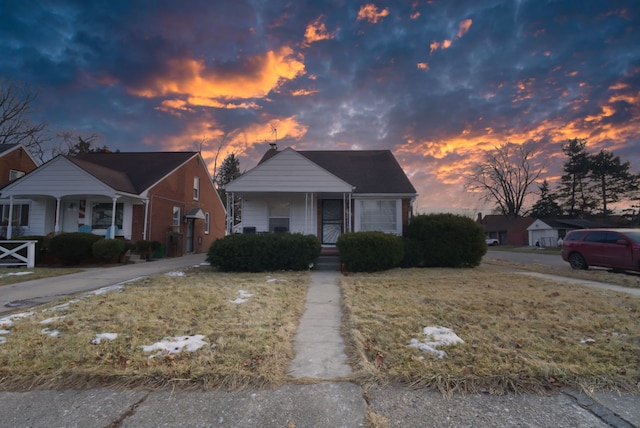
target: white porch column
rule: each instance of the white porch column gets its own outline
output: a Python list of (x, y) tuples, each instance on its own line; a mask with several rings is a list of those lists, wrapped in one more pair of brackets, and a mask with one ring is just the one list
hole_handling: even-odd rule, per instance
[(7, 225), (6, 238), (8, 240), (12, 239), (12, 228), (13, 208), (13, 202), (14, 204), (13, 196), (10, 196), (10, 200)]
[(226, 221), (227, 223), (226, 227), (227, 231), (227, 235), (233, 234), (233, 226), (235, 214), (234, 205), (233, 200), (234, 202), (234, 194), (227, 192), (226, 195), (226, 205), (227, 217)]
[(144, 206), (144, 218), (143, 231), (143, 235), (142, 239), (147, 241), (147, 227), (148, 217), (149, 205), (149, 201), (150, 200), (147, 199), (143, 200)]
[(56, 198), (56, 218), (54, 227), (54, 231), (56, 234), (60, 233), (61, 228), (60, 224), (61, 208), (61, 198), (57, 197), (59, 198)]
[(117, 197), (113, 197), (112, 202), (112, 211), (111, 230), (112, 236), (108, 238), (110, 239), (115, 239), (115, 224), (117, 201)]

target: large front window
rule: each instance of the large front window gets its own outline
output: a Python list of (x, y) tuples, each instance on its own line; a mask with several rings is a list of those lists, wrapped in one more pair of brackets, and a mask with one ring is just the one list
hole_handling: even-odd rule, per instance
[[(113, 211), (113, 203), (98, 203), (93, 205), (92, 210), (92, 229), (107, 229), (112, 225)], [(123, 211), (124, 203), (116, 203), (115, 221), (114, 224), (121, 229), (123, 228)]]
[(290, 212), (290, 204), (287, 202), (270, 202), (269, 205), (269, 232), (289, 232)]
[[(15, 226), (28, 227), (29, 223), (29, 204), (14, 204), (13, 207), (11, 224)], [(9, 224), (9, 212), (10, 204), (0, 204), (1, 214), (1, 224), (5, 225)]]
[(397, 214), (397, 200), (359, 200), (359, 209), (360, 231), (378, 231), (390, 233), (398, 233)]

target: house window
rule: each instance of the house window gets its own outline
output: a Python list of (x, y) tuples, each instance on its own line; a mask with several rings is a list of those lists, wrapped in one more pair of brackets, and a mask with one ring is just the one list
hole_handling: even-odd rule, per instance
[(180, 226), (180, 207), (174, 206), (173, 209), (172, 225), (175, 226)]
[(12, 181), (17, 179), (25, 175), (25, 173), (24, 171), (16, 170), (11, 169), (9, 173), (9, 181)]
[(270, 202), (269, 205), (269, 232), (289, 232), (290, 214), (290, 204), (286, 202)]
[(199, 177), (194, 177), (193, 190), (193, 198), (194, 200), (198, 200), (199, 198)]
[[(13, 207), (11, 224), (15, 226), (25, 227), (29, 227), (29, 216), (30, 204), (14, 204)], [(5, 225), (9, 224), (9, 212), (10, 204), (2, 204), (0, 206), (2, 218), (0, 224)]]
[(398, 229), (397, 218), (397, 200), (359, 200), (359, 209), (360, 231), (378, 231), (390, 233), (397, 233)]
[[(92, 229), (107, 229), (112, 225), (113, 211), (113, 203), (95, 203), (92, 208)], [(115, 220), (114, 224), (121, 230), (123, 227), (123, 219), (124, 203), (117, 203), (116, 206)]]
[(210, 213), (208, 212), (205, 213), (204, 226), (204, 232), (205, 234), (209, 234), (210, 232)]

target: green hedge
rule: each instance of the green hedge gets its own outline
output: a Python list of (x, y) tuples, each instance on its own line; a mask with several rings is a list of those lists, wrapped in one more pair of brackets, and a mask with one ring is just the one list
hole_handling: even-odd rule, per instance
[(407, 228), (405, 243), (406, 248), (410, 249), (402, 263), (406, 267), (413, 266), (436, 267), (473, 267), (478, 266), (487, 250), (483, 229), (473, 220), (467, 217), (450, 214), (430, 214), (414, 216)]
[(337, 245), (340, 255), (340, 260), (346, 270), (352, 272), (372, 272), (386, 270), (399, 266), (404, 254), (404, 247), (402, 238), (391, 234), (380, 232), (356, 232), (343, 234), (338, 238)]
[(93, 243), (92, 248), (92, 253), (93, 257), (101, 259), (108, 262), (113, 260), (125, 251), (125, 245), (124, 241), (116, 239), (102, 239)]
[(309, 269), (309, 265), (315, 262), (319, 256), (321, 246), (319, 240), (315, 236), (298, 234), (235, 234), (215, 241), (208, 250), (207, 259), (211, 266), (223, 271), (234, 271), (255, 272), (279, 270), (302, 270)]
[(55, 256), (69, 264), (74, 264), (86, 260), (91, 259), (93, 255), (92, 246), (97, 241), (105, 238), (91, 233), (73, 232), (74, 233), (63, 233), (52, 237), (49, 243), (49, 251)]

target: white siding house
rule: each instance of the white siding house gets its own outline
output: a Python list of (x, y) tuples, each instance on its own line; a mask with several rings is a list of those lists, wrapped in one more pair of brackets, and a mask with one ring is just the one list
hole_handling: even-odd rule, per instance
[(412, 201), (417, 197), (415, 190), (393, 156), (390, 151), (324, 151), (320, 152), (298, 151), (288, 148), (282, 151), (270, 150), (257, 166), (225, 186), (229, 200), (238, 196), (241, 200), (241, 227), (231, 224), (236, 213), (228, 212), (227, 232), (261, 233), (278, 232), (299, 233), (315, 235), (326, 245), (335, 245), (340, 234), (351, 231), (377, 230), (401, 235), (408, 221)]

